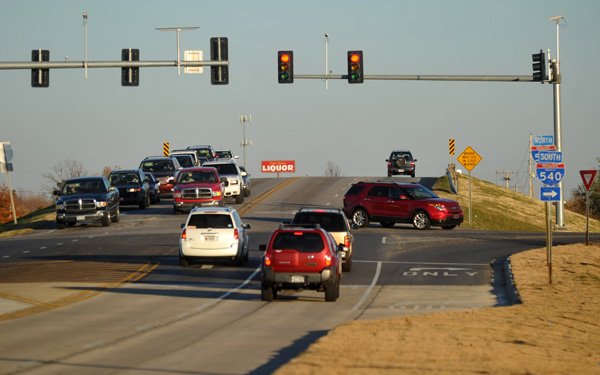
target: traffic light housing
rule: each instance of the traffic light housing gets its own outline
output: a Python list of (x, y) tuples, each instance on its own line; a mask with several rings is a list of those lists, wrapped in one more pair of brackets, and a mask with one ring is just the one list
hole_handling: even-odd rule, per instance
[(355, 83), (363, 83), (364, 79), (363, 68), (364, 70), (363, 51), (347, 51), (348, 69), (348, 82), (352, 84)]
[(545, 55), (541, 49), (540, 52), (532, 55), (532, 63), (533, 73), (532, 77), (534, 81), (544, 82), (547, 78)]
[[(121, 82), (122, 86), (139, 86), (139, 67), (122, 67), (121, 70)], [(139, 49), (122, 49), (121, 61), (139, 61), (140, 57)]]
[[(49, 69), (31, 69), (31, 87), (49, 87)], [(32, 50), (32, 62), (38, 62), (49, 61), (49, 50)]]
[(294, 79), (293, 58), (293, 51), (278, 51), (278, 83), (282, 84), (293, 83)]
[[(224, 37), (214, 37), (210, 39), (210, 51), (211, 61), (228, 61), (228, 38)], [(211, 84), (216, 85), (226, 85), (229, 83), (228, 70), (228, 65), (221, 66), (211, 66)]]

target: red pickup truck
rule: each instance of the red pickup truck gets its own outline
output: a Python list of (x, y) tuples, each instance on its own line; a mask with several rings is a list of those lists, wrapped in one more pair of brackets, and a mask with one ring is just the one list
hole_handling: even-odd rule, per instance
[(227, 180), (218, 175), (216, 168), (210, 167), (192, 167), (181, 169), (177, 175), (173, 192), (173, 203), (174, 215), (184, 211), (190, 211), (193, 207), (210, 206), (223, 206), (224, 190), (224, 186), (227, 186)]

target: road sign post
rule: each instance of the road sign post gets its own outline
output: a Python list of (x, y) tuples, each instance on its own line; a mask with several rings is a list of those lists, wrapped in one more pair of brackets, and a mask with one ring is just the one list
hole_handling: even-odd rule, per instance
[(586, 236), (585, 234), (586, 242), (586, 246), (590, 245), (589, 244), (589, 191), (594, 182), (597, 174), (597, 170), (581, 170), (580, 175), (583, 181), (586, 192)]
[(468, 170), (469, 201), (468, 220), (470, 228), (472, 224), (471, 214), (472, 210), (471, 180), (471, 170), (483, 159), (475, 150), (468, 146), (459, 156), (457, 160)]
[(10, 176), (10, 172), (13, 170), (11, 161), (13, 157), (13, 152), (9, 142), (0, 142), (0, 154), (1, 152), (0, 161), (0, 170), (6, 173), (8, 181), (9, 189), (9, 193), (11, 204), (12, 213), (13, 219), (13, 223), (17, 224), (16, 210), (14, 200), (13, 194), (12, 184)]

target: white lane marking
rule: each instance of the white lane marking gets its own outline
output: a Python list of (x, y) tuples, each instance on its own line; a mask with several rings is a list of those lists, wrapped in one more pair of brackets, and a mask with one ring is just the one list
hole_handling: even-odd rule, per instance
[(354, 305), (352, 309), (353, 311), (358, 309), (365, 301), (375, 286), (377, 282), (380, 275), (382, 265), (382, 261), (377, 263), (377, 268), (373, 279), (370, 285), (365, 292), (359, 301)]
[(77, 242), (80, 240), (76, 239), (73, 239), (72, 242)]
[(28, 250), (25, 250), (24, 252), (23, 250), (23, 254), (27, 254), (31, 251)]
[(457, 263), (435, 262), (412, 262), (392, 261), (388, 261), (366, 260), (357, 260), (353, 259), (353, 262), (366, 263), (385, 263), (396, 264), (419, 265), (434, 265), (465, 266), (489, 266), (489, 263)]
[(60, 242), (56, 244), (58, 245), (56, 246), (60, 246), (64, 244), (65, 243)]
[(3, 260), (4, 259), (10, 258), (10, 255), (7, 255), (3, 256)]
[(387, 238), (386, 236), (383, 236), (381, 242), (382, 244), (386, 244)]
[(246, 286), (260, 271), (261, 267), (259, 265), (255, 270), (246, 280), (234, 288), (230, 290), (218, 297), (205, 304), (201, 305), (196, 308), (196, 312), (200, 312), (212, 306), (225, 299), (234, 293)]

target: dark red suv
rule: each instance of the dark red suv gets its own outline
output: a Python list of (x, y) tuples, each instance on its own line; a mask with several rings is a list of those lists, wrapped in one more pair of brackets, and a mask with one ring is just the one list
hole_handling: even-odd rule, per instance
[(259, 249), (264, 252), (262, 263), (261, 299), (265, 301), (271, 301), (277, 298), (278, 291), (285, 289), (302, 290), (306, 289), (325, 292), (325, 300), (329, 302), (336, 301), (339, 296), (339, 290), (342, 271), (342, 259), (337, 253), (344, 248), (342, 244), (337, 244), (331, 235), (317, 224), (309, 225), (283, 224), (274, 231), (266, 245), (260, 245)]
[(351, 221), (359, 227), (365, 227), (371, 222), (378, 222), (385, 227), (392, 227), (397, 223), (411, 223), (417, 229), (429, 229), (432, 225), (440, 226), (444, 229), (452, 229), (463, 222), (463, 213), (459, 203), (453, 200), (441, 198), (420, 184), (412, 183), (380, 182), (360, 182), (351, 186), (344, 197), (344, 211)]

